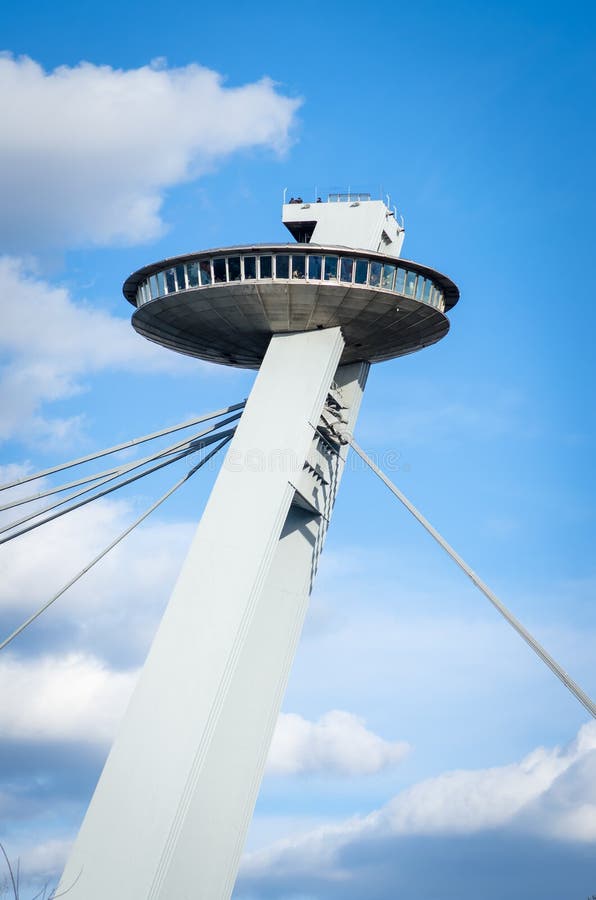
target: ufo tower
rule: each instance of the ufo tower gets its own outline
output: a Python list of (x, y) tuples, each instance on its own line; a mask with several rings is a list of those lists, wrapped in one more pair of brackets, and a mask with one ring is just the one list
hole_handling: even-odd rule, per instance
[(128, 277), (123, 295), (134, 307), (132, 326), (151, 341), (202, 360), (259, 370), (136, 688), (58, 887), (72, 900), (226, 900), (232, 894), (239, 861), (329, 523), (371, 364), (411, 353), (439, 341), (450, 329), (446, 314), (460, 298), (455, 283), (427, 266), (399, 258), (405, 232), (394, 212), (368, 194), (331, 194), (325, 202), (292, 201), (283, 205), (283, 221), (295, 241), (288, 244), (254, 244), (197, 252), (150, 264)]

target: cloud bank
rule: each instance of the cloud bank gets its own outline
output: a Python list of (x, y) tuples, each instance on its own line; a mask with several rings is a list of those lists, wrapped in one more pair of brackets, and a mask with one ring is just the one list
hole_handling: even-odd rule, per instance
[(0, 146), (0, 232), (5, 250), (30, 252), (32, 247), (64, 247), (137, 243), (158, 237), (165, 228), (160, 212), (165, 191), (210, 169), (217, 161), (237, 151), (258, 146), (280, 154), (287, 146), (299, 101), (282, 95), (269, 78), (237, 87), (226, 87), (220, 74), (195, 64), (176, 69), (157, 64), (127, 71), (83, 62), (75, 67), (62, 66), (48, 73), (32, 59), (0, 56), (0, 118), (3, 124)]
[[(383, 807), (365, 816), (357, 816), (337, 825), (321, 827), (293, 840), (284, 840), (245, 857), (236, 896), (242, 898), (372, 898), (410, 897), (414, 895), (421, 898), (436, 896), (444, 875), (452, 891), (457, 881), (449, 881), (455, 860), (463, 868), (459, 876), (465, 896), (471, 896), (479, 868), (485, 880), (491, 868), (505, 870), (510, 866), (517, 885), (507, 896), (533, 896), (525, 893), (533, 872), (542, 886), (541, 897), (562, 897), (560, 884), (541, 881), (549, 859), (575, 858), (580, 885), (585, 883), (587, 861), (592, 870), (596, 842), (596, 723), (585, 724), (569, 747), (535, 750), (518, 763), (489, 769), (448, 772), (419, 783), (401, 793)], [(502, 892), (508, 879), (501, 870), (496, 888)], [(486, 883), (483, 896), (497, 896)], [(536, 856), (541, 860), (539, 877), (535, 872)]]
[[(109, 748), (138, 676), (138, 670), (117, 670), (91, 654), (78, 651), (60, 655), (46, 655), (24, 660), (9, 654), (0, 659), (0, 693), (5, 699), (0, 710), (0, 731), (4, 740), (22, 742), (81, 743)], [(336, 710), (323, 715), (317, 722), (311, 722), (295, 714), (280, 714), (268, 759), (267, 772), (276, 775), (305, 774), (311, 772), (339, 775), (371, 774), (401, 761), (410, 749), (404, 742), (389, 743), (367, 729), (359, 718), (347, 712)]]
[(65, 420), (53, 418), (49, 421), (39, 413), (43, 405), (79, 393), (84, 387), (86, 377), (105, 371), (143, 372), (147, 374), (189, 372), (202, 364), (161, 349), (136, 335), (126, 318), (120, 318), (84, 302), (75, 302), (65, 287), (52, 285), (36, 275), (20, 259), (0, 256), (0, 317), (2, 321), (0, 332), (0, 440), (12, 437), (63, 439), (80, 425), (79, 418)]

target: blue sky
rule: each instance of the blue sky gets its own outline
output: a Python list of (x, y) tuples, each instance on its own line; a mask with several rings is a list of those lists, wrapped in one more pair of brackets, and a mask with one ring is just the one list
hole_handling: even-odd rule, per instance
[[(24, 3), (2, 10), (0, 181), (0, 424), (2, 480), (242, 399), (254, 375), (200, 364), (150, 346), (132, 332), (120, 285), (131, 270), (168, 255), (238, 242), (287, 239), (279, 218), (283, 189), (305, 196), (348, 187), (388, 192), (406, 220), (404, 256), (444, 270), (462, 289), (449, 336), (433, 349), (373, 368), (356, 435), (370, 452), (398, 455), (392, 477), (592, 696), (596, 694), (594, 518), (594, 304), (591, 274), (596, 190), (593, 176), (596, 16), (592, 4), (432, 2), (410, 4), (209, 5)], [(278, 732), (249, 836), (237, 900), (320, 900), (502, 897), (570, 900), (596, 893), (596, 732), (583, 711), (373, 477), (354, 461), (346, 471)], [(198, 477), (0, 659), (0, 837), (34, 883), (60, 870), (215, 473)], [(169, 483), (172, 472), (1, 549), (0, 622), (3, 634), (40, 603)]]

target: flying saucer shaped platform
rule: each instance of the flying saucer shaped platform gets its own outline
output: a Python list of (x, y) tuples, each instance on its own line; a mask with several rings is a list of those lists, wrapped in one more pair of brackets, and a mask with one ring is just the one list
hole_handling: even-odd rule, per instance
[(405, 355), (437, 342), (450, 330), (446, 313), (459, 299), (459, 290), (449, 278), (423, 265), (370, 251), (359, 251), (344, 247), (292, 243), (231, 247), (180, 256), (144, 267), (130, 276), (122, 287), (125, 296), (136, 308), (131, 321), (136, 331), (156, 343), (200, 359), (243, 368), (259, 368), (272, 335), (340, 326), (346, 343), (341, 363), (361, 361), (377, 362)]

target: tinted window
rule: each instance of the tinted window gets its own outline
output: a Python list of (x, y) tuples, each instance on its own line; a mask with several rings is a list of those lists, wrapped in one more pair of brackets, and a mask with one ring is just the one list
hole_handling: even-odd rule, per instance
[(383, 267), (382, 281), (382, 285), (384, 289), (392, 290), (395, 272), (395, 266), (390, 264), (385, 264)]
[(235, 257), (228, 257), (229, 281), (236, 281), (240, 280), (241, 275), (240, 266), (240, 257), (239, 256)]
[(368, 260), (358, 259), (356, 263), (355, 282), (359, 284), (366, 284), (367, 280), (368, 272)]
[(382, 267), (381, 263), (373, 261), (370, 265), (370, 277), (369, 281), (371, 286), (379, 286), (381, 279), (381, 273)]
[(416, 274), (412, 272), (407, 272), (406, 275), (405, 293), (410, 296), (414, 296), (416, 281)]
[(272, 278), (272, 256), (261, 256), (260, 259), (260, 278)]
[(204, 260), (200, 262), (200, 277), (201, 285), (206, 285), (211, 284), (211, 266), (209, 260)]
[(309, 278), (316, 279), (321, 279), (322, 256), (309, 256), (308, 261), (308, 272)]
[(338, 271), (338, 257), (325, 257), (325, 274), (324, 276), (325, 280), (336, 280)]
[(176, 291), (175, 273), (173, 268), (168, 270), (167, 269), (165, 275), (166, 281), (166, 285), (168, 293), (171, 293)]
[(424, 290), (423, 299), (429, 303), (431, 292), (433, 286), (431, 281), (427, 279), (425, 282), (425, 286)]
[(226, 262), (224, 258), (213, 259), (213, 263), (214, 281), (217, 283), (226, 281)]
[(192, 262), (187, 265), (187, 274), (189, 287), (194, 287), (198, 286), (199, 280), (199, 271), (197, 262)]
[(182, 290), (186, 288), (185, 273), (185, 265), (179, 265), (175, 267), (177, 282), (178, 290)]
[(353, 267), (353, 259), (347, 258), (342, 258), (340, 265), (340, 277), (341, 281), (350, 282), (352, 281)]
[(419, 275), (416, 290), (416, 299), (421, 300), (423, 295), (425, 280), (421, 275)]
[(252, 256), (248, 257), (244, 257), (244, 275), (245, 279), (251, 279), (251, 280), (256, 278), (256, 257)]
[(292, 255), (292, 278), (304, 279), (305, 275), (305, 269), (306, 261), (305, 256), (301, 255)]
[(276, 255), (276, 277), (285, 279), (289, 278), (289, 255)]
[(165, 295), (165, 281), (164, 272), (159, 272), (157, 276), (158, 296), (161, 296)]
[(158, 289), (157, 280), (156, 276), (151, 276), (149, 280), (150, 295), (154, 300), (158, 295)]
[(211, 284), (211, 263), (208, 259), (204, 259), (200, 265), (201, 273), (201, 284)]

